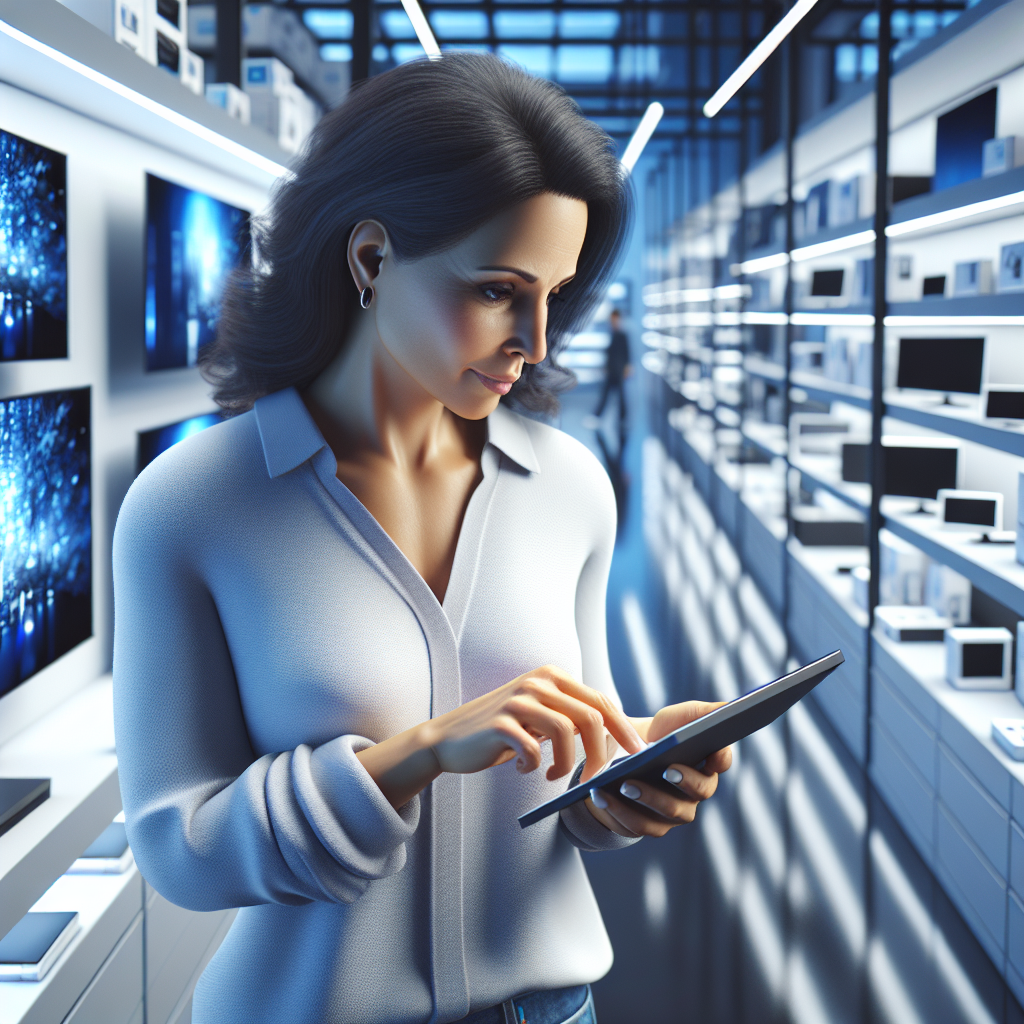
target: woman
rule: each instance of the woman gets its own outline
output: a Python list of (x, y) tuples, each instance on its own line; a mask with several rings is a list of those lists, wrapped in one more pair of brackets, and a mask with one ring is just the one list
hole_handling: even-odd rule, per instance
[(608, 971), (612, 953), (577, 849), (615, 849), (689, 820), (731, 761), (725, 750), (698, 771), (681, 765), (667, 773), (679, 796), (633, 782), (521, 831), (515, 817), (566, 787), (570, 773), (589, 779), (618, 745), (630, 752), (711, 708), (691, 702), (632, 722), (622, 714), (607, 662), (603, 604), (615, 530), (612, 488), (596, 460), (572, 439), (509, 409), (550, 410), (559, 378), (548, 351), (582, 323), (605, 287), (628, 227), (628, 193), (608, 140), (558, 89), (491, 57), (454, 54), (398, 68), (363, 85), (321, 123), (295, 176), (279, 185), (269, 219), (256, 227), (256, 269), (236, 281), (225, 302), (218, 340), (203, 360), (221, 405), (239, 415), (172, 448), (140, 476), (122, 506), (115, 538), (115, 710), (122, 790), (131, 845), (145, 877), (171, 901), (197, 910), (243, 907), (196, 989), (194, 1021), (307, 1022), (594, 1021), (588, 984)]

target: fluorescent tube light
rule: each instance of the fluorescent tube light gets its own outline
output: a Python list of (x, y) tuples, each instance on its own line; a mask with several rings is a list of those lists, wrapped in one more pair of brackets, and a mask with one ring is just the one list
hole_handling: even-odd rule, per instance
[(755, 311), (746, 311), (741, 314), (743, 324), (764, 325), (774, 325), (785, 326), (789, 321), (787, 314), (783, 312)]
[(789, 263), (789, 254), (782, 252), (736, 264), (731, 269), (734, 273), (745, 274), (752, 274), (770, 270), (785, 266)]
[(404, 9), (413, 27), (417, 37), (427, 56), (431, 59), (440, 58), (441, 52), (428, 22), (417, 0), (401, 0)]
[(631, 172), (650, 138), (653, 134), (664, 113), (664, 107), (659, 102), (652, 102), (648, 107), (627, 146), (621, 159), (621, 163), (627, 174)]
[(798, 325), (845, 326), (873, 326), (875, 322), (873, 314), (852, 314), (821, 312), (794, 312), (791, 317), (791, 323)]
[(702, 110), (706, 118), (712, 118), (725, 106), (813, 7), (818, 0), (798, 0), (705, 104)]
[(886, 327), (983, 327), (1000, 326), (1017, 327), (1024, 326), (1024, 316), (1016, 315), (976, 315), (972, 316), (934, 315), (894, 315), (885, 317), (884, 323)]
[(76, 60), (0, 20), (0, 32), (71, 70), (155, 115), (276, 178), (291, 173), (288, 168), (227, 137)]
[(716, 287), (712, 289), (713, 297), (720, 300), (731, 299), (740, 299), (750, 295), (750, 286), (739, 284), (731, 284)]
[(839, 238), (799, 248), (792, 250), (791, 257), (794, 262), (799, 262), (869, 244), (875, 242), (875, 232), (872, 228), (864, 231)]
[(1024, 190), (1013, 193), (924, 216), (888, 225), (886, 229), (886, 235), (892, 237), (941, 226), (945, 224), (1020, 204), (1024, 204)]

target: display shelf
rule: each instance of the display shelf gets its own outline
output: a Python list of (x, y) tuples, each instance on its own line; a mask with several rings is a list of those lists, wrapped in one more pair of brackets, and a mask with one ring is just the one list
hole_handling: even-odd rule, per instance
[(0, 838), (0, 935), (5, 934), (102, 831), (121, 809), (114, 744), (112, 706), (112, 679), (108, 676), (83, 688), (53, 711), (0, 747), (0, 775), (11, 777), (50, 777), (52, 793), (48, 799)]
[(756, 421), (745, 421), (741, 427), (741, 432), (748, 441), (764, 454), (772, 458), (785, 457), (787, 453), (787, 439), (785, 427), (778, 424), (773, 424)]
[[(893, 205), (886, 234), (891, 237), (904, 237), (948, 230), (1020, 213), (1024, 208), (1024, 166), (991, 177), (974, 179), (938, 192), (928, 193), (905, 200)], [(971, 216), (947, 219), (950, 213), (958, 211), (969, 214), (971, 205), (1007, 199), (1019, 195), (1016, 203), (987, 208)], [(923, 218), (935, 218), (937, 222)]]
[(744, 369), (748, 374), (773, 383), (782, 384), (785, 380), (785, 367), (779, 364), (758, 356), (750, 355), (745, 358), (743, 365)]
[(818, 401), (828, 402), (841, 401), (859, 408), (871, 410), (871, 389), (835, 381), (818, 374), (799, 371), (793, 371), (790, 376), (791, 386), (800, 388), (810, 397)]
[(0, 80), (77, 112), (210, 166), (248, 179), (264, 188), (286, 172), (292, 157), (279, 147), (271, 136), (230, 117), (224, 111), (189, 91), (179, 80), (142, 59), (55, 0), (0, 0)]
[(885, 414), (889, 417), (961, 438), (982, 445), (1024, 457), (1024, 423), (1011, 425), (1003, 422), (986, 420), (980, 416), (977, 410), (951, 405), (926, 404), (892, 390), (885, 393)]
[(850, 629), (868, 630), (868, 613), (855, 602), (853, 594), (853, 580), (850, 569), (868, 565), (868, 548), (859, 546), (851, 547), (830, 547), (806, 546), (791, 537), (787, 543), (787, 550), (815, 579), (830, 595), (848, 620)]
[(949, 566), (970, 580), (975, 586), (1020, 615), (1024, 615), (1024, 566), (1016, 561), (1014, 544), (984, 544), (971, 535), (943, 530), (935, 515), (916, 513), (893, 513), (887, 510), (883, 499), (883, 511), (886, 527), (892, 532), (917, 547), (935, 561)]
[(841, 461), (838, 456), (828, 455), (805, 455), (791, 456), (790, 463), (811, 484), (822, 488), (859, 512), (866, 514), (870, 508), (871, 488), (869, 484), (848, 483), (841, 479)]
[[(141, 915), (143, 907), (142, 876), (134, 865), (121, 875), (63, 875), (49, 888), (31, 909), (39, 911), (77, 911), (80, 916), (80, 930), (42, 982), (0, 982), (0, 1024), (51, 1024), (64, 1019), (129, 928)], [(132, 981), (139, 991), (131, 1009), (142, 999), (142, 969)]]
[[(1010, 317), (1014, 320), (1011, 325), (1017, 325), (1018, 320), (1024, 323), (1024, 292), (1005, 292), (968, 296), (938, 297), (909, 302), (897, 302), (889, 303), (885, 322), (887, 327), (914, 326), (913, 322), (902, 324), (902, 320), (929, 320), (933, 318), (962, 318), (964, 328), (975, 326), (986, 326), (985, 320), (991, 325), (998, 326), (1000, 321)], [(954, 322), (948, 325), (956, 330), (958, 324)]]

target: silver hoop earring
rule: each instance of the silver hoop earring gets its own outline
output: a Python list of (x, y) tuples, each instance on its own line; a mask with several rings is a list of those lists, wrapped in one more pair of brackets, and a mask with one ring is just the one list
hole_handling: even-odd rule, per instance
[(374, 294), (372, 286), (366, 286), (360, 293), (359, 301), (362, 308), (367, 309), (370, 307)]

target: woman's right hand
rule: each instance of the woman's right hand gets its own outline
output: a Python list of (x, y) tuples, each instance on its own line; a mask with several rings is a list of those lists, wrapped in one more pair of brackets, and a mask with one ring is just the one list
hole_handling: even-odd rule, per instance
[(541, 742), (551, 740), (553, 761), (546, 774), (550, 781), (570, 773), (575, 765), (575, 734), (580, 734), (587, 760), (581, 781), (586, 781), (602, 768), (607, 758), (608, 733), (630, 754), (639, 751), (645, 745), (631, 722), (605, 695), (580, 683), (555, 666), (545, 666), (525, 674), (466, 704), (356, 754), (394, 808), (399, 808), (442, 773), (471, 774), (516, 758), (518, 771), (525, 773), (538, 769), (542, 759)]

